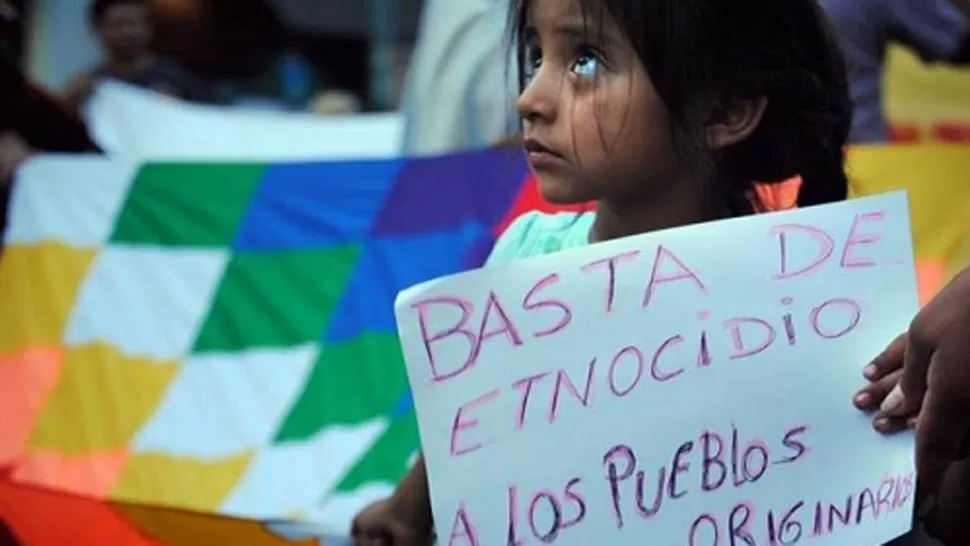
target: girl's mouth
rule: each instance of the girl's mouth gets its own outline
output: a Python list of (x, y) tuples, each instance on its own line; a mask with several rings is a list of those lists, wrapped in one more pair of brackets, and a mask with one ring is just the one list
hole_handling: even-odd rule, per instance
[(553, 150), (538, 140), (530, 137), (523, 140), (523, 146), (526, 152), (528, 161), (533, 168), (538, 169), (550, 166), (564, 162), (563, 156)]

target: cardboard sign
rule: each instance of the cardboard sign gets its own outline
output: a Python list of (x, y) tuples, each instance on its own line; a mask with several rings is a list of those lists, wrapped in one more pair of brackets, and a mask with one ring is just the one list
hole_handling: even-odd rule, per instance
[(396, 313), (418, 417), (441, 545), (715, 545), (880, 544), (909, 530), (915, 483), (912, 434), (882, 437), (852, 404), (853, 394), (865, 384), (861, 369), (906, 326), (918, 307), (906, 196), (902, 192), (791, 212), (748, 217), (657, 232), (432, 281), (407, 290), (397, 298)]

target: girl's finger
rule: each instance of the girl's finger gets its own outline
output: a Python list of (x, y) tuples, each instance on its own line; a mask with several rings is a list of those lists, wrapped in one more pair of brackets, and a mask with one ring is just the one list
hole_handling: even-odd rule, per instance
[(878, 432), (882, 434), (894, 434), (914, 428), (912, 422), (913, 418), (903, 418), (880, 415), (873, 418), (873, 428)]
[(872, 411), (877, 410), (890, 392), (898, 383), (901, 377), (902, 370), (895, 370), (875, 381), (857, 393), (854, 399), (855, 406), (864, 411)]
[(904, 359), (907, 343), (907, 334), (901, 334), (881, 353), (878, 355), (865, 367), (864, 372), (865, 377), (871, 381), (876, 381), (895, 371), (903, 368)]

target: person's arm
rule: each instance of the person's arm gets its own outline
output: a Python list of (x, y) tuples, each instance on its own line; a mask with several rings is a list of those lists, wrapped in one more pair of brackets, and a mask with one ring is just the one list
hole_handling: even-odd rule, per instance
[[(0, 191), (4, 190), (7, 186), (11, 184), (15, 173), (20, 166), (29, 158), (32, 152), (27, 142), (17, 132), (10, 130), (0, 132)], [(6, 205), (0, 197), (0, 207)]]
[(865, 373), (874, 386), (896, 384), (878, 405), (874, 418), (878, 422), (887, 420), (915, 424), (916, 440), (917, 488), (916, 509), (926, 531), (948, 546), (970, 544), (970, 434), (970, 338), (966, 335), (970, 328), (970, 267), (958, 274), (929, 302), (916, 315), (907, 331), (871, 362)]
[(391, 499), (393, 503), (394, 510), (402, 520), (408, 522), (417, 530), (430, 535), (433, 527), (433, 518), (430, 501), (430, 495), (425, 464), (423, 456), (419, 455), (416, 462), (406, 476), (399, 484)]
[(80, 115), (85, 104), (92, 95), (97, 85), (97, 80), (93, 72), (88, 71), (77, 75), (70, 80), (65, 87), (62, 96), (64, 103), (70, 108), (73, 113)]
[[(0, 132), (0, 235), (6, 229), (8, 209), (10, 201), (13, 182), (16, 171), (31, 154), (31, 150), (18, 133), (10, 130)], [(0, 253), (2, 253), (4, 240), (0, 239)]]
[(949, 469), (940, 491), (936, 508), (927, 516), (925, 524), (927, 531), (946, 545), (967, 544), (970, 540), (970, 483), (970, 460), (954, 463)]
[(26, 78), (18, 66), (11, 62), (2, 61), (0, 65), (0, 99), (0, 128), (3, 132), (10, 131), (26, 142), (29, 148), (40, 151), (69, 152), (98, 152), (98, 148), (90, 137), (85, 122), (60, 100), (54, 97)]
[(79, 153), (100, 151), (90, 135), (86, 124), (79, 114), (31, 82), (25, 82), (21, 105), (14, 127), (33, 149), (45, 151)]
[(893, 37), (916, 52), (925, 62), (963, 63), (970, 62), (970, 0), (888, 0)]
[(98, 148), (89, 136), (84, 121), (72, 113), (59, 101), (28, 80), (16, 65), (10, 62), (0, 61), (0, 96), (5, 97), (0, 103), (0, 232), (4, 230), (14, 172), (28, 156), (37, 151), (78, 152), (98, 152)]

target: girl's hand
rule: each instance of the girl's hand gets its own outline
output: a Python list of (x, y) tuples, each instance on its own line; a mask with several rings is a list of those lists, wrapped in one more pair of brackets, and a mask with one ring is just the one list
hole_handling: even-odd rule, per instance
[(351, 532), (354, 546), (427, 546), (431, 544), (431, 538), (428, 533), (423, 532), (405, 518), (397, 507), (395, 497), (392, 497), (372, 504), (360, 512), (354, 519)]
[(853, 401), (857, 408), (864, 411), (873, 412), (873, 427), (881, 433), (888, 434), (899, 432), (915, 425), (916, 421), (916, 413), (900, 417), (881, 411), (881, 407), (893, 391), (899, 389), (899, 385), (903, 372), (903, 364), (907, 338), (905, 334), (899, 336), (878, 356), (864, 369), (864, 376), (871, 383), (856, 394)]
[(867, 369), (867, 375), (875, 381), (863, 392), (871, 396), (865, 405), (856, 403), (867, 410), (879, 404), (879, 410), (875, 417), (877, 426), (882, 419), (891, 425), (886, 430), (891, 431), (908, 422), (915, 424), (917, 444), (917, 464), (921, 499), (930, 507), (934, 504), (947, 472), (953, 463), (967, 458), (970, 449), (970, 267), (961, 273), (916, 315), (907, 333), (896, 340)]

